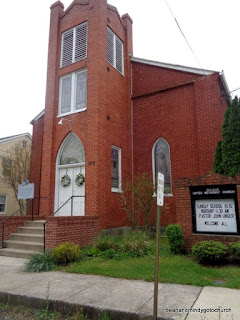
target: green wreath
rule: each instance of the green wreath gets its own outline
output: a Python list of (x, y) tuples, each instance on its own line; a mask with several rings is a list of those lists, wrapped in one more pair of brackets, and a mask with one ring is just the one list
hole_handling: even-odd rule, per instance
[(77, 186), (82, 186), (84, 184), (85, 180), (85, 176), (81, 173), (80, 173), (76, 175), (75, 182)]
[(61, 185), (64, 187), (66, 187), (70, 185), (71, 179), (66, 173), (65, 175), (61, 177)]

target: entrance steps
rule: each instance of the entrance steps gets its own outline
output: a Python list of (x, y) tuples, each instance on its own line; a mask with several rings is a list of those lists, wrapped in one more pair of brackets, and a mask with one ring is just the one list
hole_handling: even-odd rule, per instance
[(43, 224), (46, 220), (39, 220), (35, 221), (26, 221), (23, 227), (18, 227), (17, 232), (10, 235), (9, 240), (4, 240), (4, 248), (0, 250), (0, 256), (4, 256), (20, 258), (28, 258), (32, 254), (42, 252), (44, 248), (44, 228)]

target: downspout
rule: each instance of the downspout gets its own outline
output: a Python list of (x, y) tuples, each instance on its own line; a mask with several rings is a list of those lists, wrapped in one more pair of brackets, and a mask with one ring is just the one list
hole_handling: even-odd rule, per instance
[[(132, 64), (131, 57), (132, 57), (130, 54), (131, 71), (131, 89), (130, 97), (131, 101), (131, 147), (132, 165), (132, 186), (134, 182), (134, 167), (133, 150), (133, 107), (132, 92), (133, 94), (132, 87)], [(134, 199), (134, 194), (132, 191), (132, 199), (133, 217), (133, 218), (135, 222), (135, 216)]]

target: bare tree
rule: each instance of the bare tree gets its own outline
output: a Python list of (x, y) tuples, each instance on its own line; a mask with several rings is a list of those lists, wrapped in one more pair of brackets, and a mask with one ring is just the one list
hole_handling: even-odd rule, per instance
[[(2, 169), (2, 175), (1, 180), (13, 189), (15, 196), (20, 208), (23, 206), (24, 202), (23, 200), (17, 200), (18, 194), (18, 188), (19, 184), (21, 184), (25, 181), (29, 179), (30, 170), (31, 152), (31, 146), (28, 144), (23, 146), (22, 142), (18, 142), (13, 147), (6, 151), (4, 155), (1, 155)], [(20, 209), (20, 213), (23, 214), (24, 210)]]
[(156, 210), (156, 198), (154, 196), (156, 189), (154, 186), (152, 179), (146, 172), (135, 177), (133, 181), (128, 181), (123, 187), (123, 192), (121, 196), (122, 207), (127, 213), (129, 219), (133, 228), (134, 228), (140, 225), (144, 225), (147, 229), (154, 221)]

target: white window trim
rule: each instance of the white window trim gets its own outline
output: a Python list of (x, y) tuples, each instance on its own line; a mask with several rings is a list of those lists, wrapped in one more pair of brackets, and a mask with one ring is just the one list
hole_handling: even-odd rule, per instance
[(6, 198), (5, 205), (5, 211), (4, 212), (0, 212), (0, 215), (2, 215), (6, 214), (7, 202), (7, 197), (9, 197), (5, 194), (0, 194), (0, 196), (4, 196)]
[[(111, 64), (107, 59), (107, 62), (113, 66), (118, 72), (124, 76), (124, 44), (120, 38), (108, 27), (107, 28), (107, 32), (109, 31), (113, 36), (113, 64)], [(118, 39), (122, 44), (122, 72), (119, 71), (116, 66), (116, 39)]]
[[(61, 42), (61, 51), (60, 64), (60, 68), (62, 68), (67, 67), (62, 65), (63, 51), (63, 43), (64, 35), (71, 32), (73, 29), (73, 40), (72, 57), (72, 63), (68, 65), (70, 65), (74, 63), (79, 61), (75, 61), (75, 57), (76, 39), (76, 31), (80, 26), (87, 25), (87, 22), (85, 22), (81, 24), (76, 26), (75, 27), (65, 31), (62, 33)], [(87, 44), (88, 42), (86, 38), (86, 56), (83, 60), (87, 58)], [(88, 37), (88, 30), (87, 33), (86, 37)]]
[[(82, 69), (61, 76), (59, 82), (59, 97), (58, 116), (56, 117), (60, 117), (68, 115), (85, 111), (87, 108), (87, 84), (86, 87), (86, 106), (83, 108), (75, 110), (76, 104), (76, 93), (75, 95), (76, 87), (76, 76), (79, 72), (80, 73), (86, 72), (87, 75), (87, 69)], [(61, 113), (61, 108), (62, 90), (62, 79), (63, 79), (70, 76), (71, 74), (72, 78), (71, 97), (71, 109), (69, 112)]]
[[(117, 193), (122, 193), (122, 185), (121, 168), (121, 148), (113, 145), (111, 146), (111, 150), (114, 149), (118, 151), (118, 159), (119, 175), (119, 183), (118, 188), (112, 187), (111, 185), (111, 191)], [(111, 160), (112, 162), (112, 157)], [(112, 179), (112, 176), (111, 177)]]
[[(153, 181), (154, 186), (155, 184), (155, 159), (154, 155), (155, 147), (157, 143), (161, 137), (157, 139), (154, 144), (152, 150), (152, 165)], [(171, 160), (170, 147), (167, 141), (163, 138), (162, 139), (167, 143), (169, 150), (169, 157), (170, 167), (171, 183), (171, 193), (167, 193), (166, 195), (164, 192), (164, 197), (173, 197), (172, 190), (172, 182), (171, 165)], [(154, 191), (153, 197), (157, 197), (156, 191), (155, 193)]]

